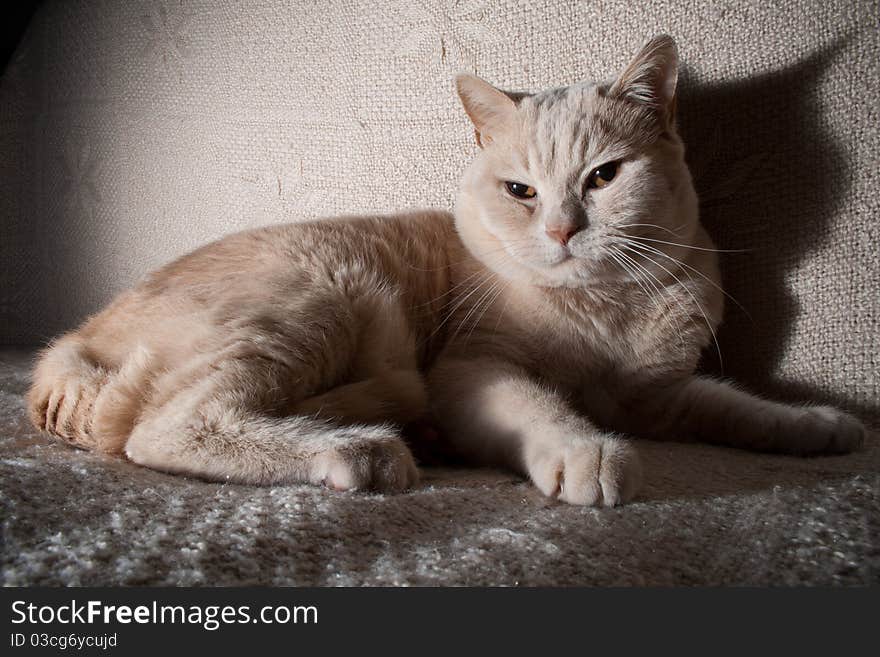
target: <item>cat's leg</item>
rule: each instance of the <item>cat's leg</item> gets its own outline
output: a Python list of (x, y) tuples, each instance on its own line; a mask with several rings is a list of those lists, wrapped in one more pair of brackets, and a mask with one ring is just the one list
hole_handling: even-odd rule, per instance
[(364, 380), (337, 387), (323, 394), (308, 398), (297, 404), (295, 409), (297, 414), (336, 420), (348, 423), (373, 423), (390, 422), (402, 426), (423, 416), (427, 410), (427, 395), (421, 374), (415, 370), (404, 369), (384, 371)]
[(144, 347), (136, 348), (119, 369), (108, 370), (93, 361), (88, 350), (76, 333), (61, 338), (42, 353), (34, 370), (31, 387), (27, 396), (30, 419), (35, 426), (77, 447), (118, 455), (123, 448), (149, 390), (153, 367), (151, 355)]
[(413, 459), (398, 430), (388, 425), (336, 425), (314, 417), (284, 414), (277, 412), (295, 391), (289, 385), (291, 377), (280, 368), (268, 367), (264, 358), (228, 359), (212, 364), (208, 373), (180, 390), (158, 408), (145, 411), (131, 433), (125, 448), (126, 455), (134, 462), (158, 470), (213, 480), (252, 484), (308, 483), (323, 484), (336, 489), (372, 489), (395, 491), (406, 489), (417, 481), (417, 472)]
[(510, 467), (527, 475), (545, 495), (575, 504), (612, 506), (630, 500), (641, 484), (641, 466), (636, 452), (627, 440), (600, 430), (574, 411), (559, 393), (533, 379), (524, 371), (508, 363), (486, 359), (439, 361), (429, 374), (429, 388), (434, 419), (442, 426), (446, 438), (460, 454), (477, 462)]
[(417, 367), (415, 338), (397, 295), (368, 289), (352, 302), (352, 310), (359, 329), (345, 377), (349, 382), (298, 402), (293, 408), (295, 413), (340, 421), (366, 423), (391, 422), (401, 426), (424, 416), (427, 410), (427, 396), (424, 379)]
[(653, 409), (653, 418), (647, 420), (655, 425), (645, 427), (645, 434), (668, 438), (694, 438), (707, 442), (750, 449), (798, 454), (845, 453), (859, 448), (864, 442), (866, 429), (856, 418), (835, 408), (824, 406), (796, 406), (769, 401), (752, 395), (724, 382), (705, 377), (695, 376), (678, 385), (663, 391), (644, 391), (645, 404), (630, 405), (629, 413), (636, 413), (638, 405)]

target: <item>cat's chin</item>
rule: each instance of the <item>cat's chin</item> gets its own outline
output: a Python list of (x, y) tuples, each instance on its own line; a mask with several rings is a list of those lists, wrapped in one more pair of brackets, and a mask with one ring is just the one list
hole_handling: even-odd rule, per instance
[(515, 271), (495, 271), (509, 280), (538, 287), (550, 288), (586, 289), (618, 281), (620, 276), (601, 267), (591, 267), (575, 256), (571, 255), (551, 265), (535, 265), (521, 261)]
[(593, 263), (586, 263), (574, 255), (547, 271), (545, 277), (549, 282), (545, 283), (544, 287), (552, 287), (574, 289), (586, 289), (603, 286), (621, 281), (621, 277), (619, 273), (602, 266), (597, 266)]
[(573, 262), (574, 258), (568, 258), (564, 261), (553, 265), (537, 264), (521, 260), (509, 261), (502, 266), (497, 265), (493, 266), (482, 259), (483, 266), (509, 282), (519, 285), (526, 285), (536, 287), (570, 287), (571, 272), (565, 270), (568, 263)]

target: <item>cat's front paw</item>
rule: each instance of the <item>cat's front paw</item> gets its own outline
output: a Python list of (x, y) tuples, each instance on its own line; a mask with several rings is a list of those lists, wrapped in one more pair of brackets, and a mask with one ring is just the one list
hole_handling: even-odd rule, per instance
[(833, 407), (818, 406), (805, 408), (793, 424), (786, 444), (791, 451), (806, 454), (835, 453), (847, 453), (861, 448), (865, 441), (867, 430), (861, 422), (851, 415)]
[(641, 464), (636, 451), (626, 440), (608, 436), (589, 439), (567, 441), (563, 443), (544, 446), (527, 457), (529, 474), (536, 486), (546, 495), (572, 504), (596, 506), (615, 506), (631, 500), (640, 488), (642, 480)]
[(392, 435), (377, 440), (365, 441), (325, 451), (317, 456), (312, 476), (313, 481), (338, 491), (367, 489), (383, 492), (399, 492), (414, 486), (418, 480), (418, 471), (412, 454), (401, 438)]

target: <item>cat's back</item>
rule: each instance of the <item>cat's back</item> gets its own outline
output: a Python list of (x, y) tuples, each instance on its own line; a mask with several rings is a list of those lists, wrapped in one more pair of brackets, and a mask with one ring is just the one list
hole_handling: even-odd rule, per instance
[(185, 291), (196, 294), (206, 286), (222, 287), (226, 290), (256, 280), (263, 282), (288, 278), (293, 281), (316, 281), (354, 266), (372, 266), (378, 270), (392, 272), (403, 263), (418, 265), (420, 261), (435, 260), (445, 249), (454, 232), (451, 214), (439, 211), (424, 210), (398, 214), (358, 216), (350, 215), (293, 223), (280, 224), (251, 229), (229, 235), (183, 256), (148, 275), (134, 290), (147, 295), (157, 295)]
[(256, 228), (233, 234), (199, 248), (154, 271), (84, 325), (79, 333), (111, 364), (122, 359), (134, 344), (159, 344), (162, 351), (186, 351), (201, 342), (216, 340), (218, 331), (255, 321), (276, 323), (285, 321), (307, 302), (320, 303), (323, 295), (357, 295), (363, 288), (393, 287), (409, 297), (406, 302), (416, 306), (420, 298), (438, 293), (445, 280), (449, 243), (456, 240), (452, 217), (446, 212), (427, 210), (380, 216), (346, 216)]

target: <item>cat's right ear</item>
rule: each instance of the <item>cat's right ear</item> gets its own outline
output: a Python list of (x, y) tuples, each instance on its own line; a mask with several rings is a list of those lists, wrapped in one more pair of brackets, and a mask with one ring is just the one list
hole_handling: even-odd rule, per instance
[(456, 76), (456, 88), (465, 111), (474, 125), (477, 143), (481, 148), (490, 143), (508, 129), (512, 125), (516, 111), (516, 102), (508, 95), (477, 76), (462, 73)]

